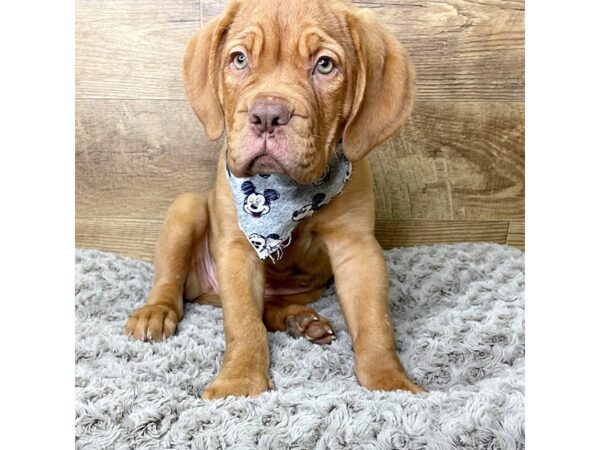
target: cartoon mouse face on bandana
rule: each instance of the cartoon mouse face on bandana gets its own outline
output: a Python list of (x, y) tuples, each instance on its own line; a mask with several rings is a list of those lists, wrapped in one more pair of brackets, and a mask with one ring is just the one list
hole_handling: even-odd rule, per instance
[(270, 212), (271, 206), (271, 202), (277, 200), (279, 197), (279, 193), (273, 189), (267, 189), (263, 192), (256, 192), (254, 184), (250, 181), (244, 181), (241, 186), (242, 192), (247, 196), (244, 200), (244, 211), (256, 218), (258, 218)]
[(261, 174), (248, 178), (237, 178), (226, 169), (227, 176), (234, 198), (240, 227), (262, 261), (269, 257), (274, 263), (282, 257), (284, 248), (290, 244), (292, 231), (301, 222), (310, 218), (317, 211), (330, 202), (332, 198), (340, 194), (351, 175), (352, 165), (344, 156), (340, 145), (323, 175), (312, 185), (302, 185), (283, 174)]

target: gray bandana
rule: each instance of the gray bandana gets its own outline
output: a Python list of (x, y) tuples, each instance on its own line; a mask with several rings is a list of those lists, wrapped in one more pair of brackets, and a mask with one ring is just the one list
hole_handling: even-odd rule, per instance
[(325, 172), (316, 183), (303, 185), (282, 174), (262, 174), (247, 178), (237, 178), (226, 169), (228, 180), (232, 190), (238, 216), (239, 226), (255, 249), (260, 259), (264, 260), (268, 257), (274, 262), (282, 257), (284, 248), (290, 244), (292, 231), (303, 220), (307, 219), (341, 193), (352, 172), (352, 165), (344, 156), (340, 145), (329, 163)]

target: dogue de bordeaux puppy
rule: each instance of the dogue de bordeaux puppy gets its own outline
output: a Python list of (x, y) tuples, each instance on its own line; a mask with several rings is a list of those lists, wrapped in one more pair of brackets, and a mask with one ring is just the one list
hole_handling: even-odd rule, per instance
[[(416, 393), (424, 390), (408, 378), (396, 353), (388, 301), (388, 281), (382, 249), (374, 237), (374, 201), (372, 176), (365, 156), (408, 121), (415, 93), (415, 70), (403, 47), (379, 24), (371, 11), (360, 9), (345, 0), (229, 0), (223, 13), (206, 24), (187, 44), (183, 65), (185, 89), (192, 107), (210, 139), (217, 140), (225, 133), (225, 144), (219, 155), (216, 184), (211, 192), (183, 194), (170, 206), (160, 235), (155, 260), (155, 280), (146, 305), (134, 312), (124, 328), (127, 334), (141, 340), (159, 340), (172, 335), (184, 313), (183, 300), (222, 306), (226, 349), (219, 374), (201, 395), (205, 400), (230, 396), (255, 396), (273, 387), (269, 374), (268, 331), (283, 331), (319, 344), (329, 344), (335, 336), (328, 320), (306, 305), (320, 298), (332, 276), (340, 304), (352, 338), (355, 355), (355, 372), (361, 385), (372, 390), (405, 390)], [(283, 252), (262, 261), (255, 242), (240, 228), (239, 214), (229, 178), (238, 179), (275, 176), (295, 184), (298, 193), (317, 184), (340, 149), (353, 170), (341, 192), (296, 224)], [(259, 206), (270, 199), (250, 191)], [(276, 210), (273, 193), (269, 209)]]

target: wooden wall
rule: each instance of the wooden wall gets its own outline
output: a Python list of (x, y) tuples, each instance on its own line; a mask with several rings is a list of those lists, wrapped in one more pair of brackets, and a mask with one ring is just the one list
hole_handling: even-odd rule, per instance
[[(367, 0), (354, 3), (374, 10), (381, 20), (406, 47), (417, 67), (418, 87), (414, 113), (407, 127), (369, 156), (376, 180), (377, 235), (384, 247), (441, 242), (488, 241), (524, 247), (524, 0)], [(186, 101), (182, 86), (181, 63), (186, 40), (203, 24), (222, 10), (224, 0), (76, 0), (76, 245), (112, 251), (151, 260), (163, 216), (170, 202), (181, 192), (208, 189), (213, 184), (218, 145), (209, 141)]]

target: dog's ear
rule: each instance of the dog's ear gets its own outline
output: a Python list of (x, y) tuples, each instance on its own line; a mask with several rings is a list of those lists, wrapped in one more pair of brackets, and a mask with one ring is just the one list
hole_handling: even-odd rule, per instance
[(186, 94), (196, 115), (205, 128), (207, 136), (212, 140), (216, 140), (222, 135), (224, 128), (224, 115), (219, 98), (218, 81), (222, 44), (239, 6), (238, 1), (231, 1), (222, 15), (214, 18), (203, 27), (196, 35), (191, 38), (186, 47), (183, 65), (183, 77)]
[(347, 159), (355, 161), (360, 159), (404, 125), (412, 110), (415, 93), (415, 69), (409, 57), (403, 48), (390, 33), (377, 23), (375, 16), (371, 11), (362, 9), (347, 18), (358, 61), (355, 95), (351, 113), (343, 134), (343, 148)]

